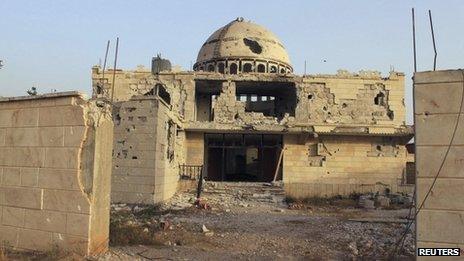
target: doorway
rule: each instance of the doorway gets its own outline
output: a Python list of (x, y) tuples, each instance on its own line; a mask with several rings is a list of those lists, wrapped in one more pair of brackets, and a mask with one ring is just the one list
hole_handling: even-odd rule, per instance
[(207, 172), (205, 176), (206, 180), (219, 181), (236, 181), (259, 182), (272, 182), (277, 172), (276, 181), (282, 178), (282, 166), (277, 167), (278, 160), (280, 156), (282, 145), (282, 135), (266, 134), (236, 134), (224, 133), (222, 134), (205, 134), (205, 163)]

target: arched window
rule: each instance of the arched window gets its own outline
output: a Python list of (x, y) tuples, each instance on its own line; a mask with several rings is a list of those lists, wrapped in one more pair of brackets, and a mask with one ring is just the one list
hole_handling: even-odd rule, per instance
[(232, 74), (237, 74), (237, 68), (238, 70), (237, 64), (233, 63), (229, 66), (229, 73)]
[(281, 68), (280, 73), (283, 74), (285, 73), (285, 68)]
[(214, 66), (215, 65), (212, 64), (208, 65), (208, 71), (210, 72), (214, 72), (215, 70)]
[(257, 72), (260, 73), (264, 73), (265, 71), (265, 65), (261, 64), (260, 63), (257, 67)]
[(277, 73), (277, 67), (275, 66), (271, 66), (270, 69), (270, 73)]
[(249, 63), (245, 63), (243, 66), (243, 72), (247, 73), (252, 72), (252, 65)]
[(224, 73), (225, 69), (225, 67), (224, 63), (219, 63), (218, 66), (218, 72), (220, 73)]

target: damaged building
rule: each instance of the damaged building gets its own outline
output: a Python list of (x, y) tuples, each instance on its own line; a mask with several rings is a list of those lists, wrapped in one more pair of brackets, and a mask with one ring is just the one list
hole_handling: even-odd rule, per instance
[(403, 192), (413, 190), (405, 170), (410, 157), (405, 146), (413, 134), (412, 128), (405, 123), (404, 86), (404, 73), (391, 71), (388, 77), (383, 77), (377, 71), (362, 71), (356, 73), (340, 70), (334, 75), (296, 75), (284, 46), (274, 34), (261, 26), (238, 18), (213, 33), (202, 46), (192, 71), (173, 70), (169, 61), (158, 56), (153, 58), (151, 70), (140, 67), (134, 70), (109, 70), (104, 73), (98, 65), (92, 68), (93, 97), (113, 100), (114, 139), (113, 150), (112, 201), (128, 203), (158, 203), (171, 197), (178, 188), (181, 178), (195, 179), (202, 168), (205, 180), (260, 182), (282, 181), (286, 194), (296, 197), (348, 195), (356, 192), (379, 191)]

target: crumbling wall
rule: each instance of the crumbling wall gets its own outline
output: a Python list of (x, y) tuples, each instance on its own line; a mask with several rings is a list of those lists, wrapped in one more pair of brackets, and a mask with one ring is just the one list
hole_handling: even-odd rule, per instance
[[(392, 192), (407, 192), (412, 190), (412, 186), (403, 185), (403, 177), (407, 159), (407, 153), (403, 143), (400, 139), (370, 136), (321, 136), (315, 137), (309, 134), (291, 135), (284, 135), (283, 178), (284, 186), (288, 195), (299, 198), (315, 196), (325, 196), (348, 195), (355, 192), (359, 193), (375, 191), (385, 192), (387, 188)], [(372, 153), (372, 147), (382, 146), (376, 154)]]
[(184, 135), (170, 110), (170, 106), (154, 96), (139, 96), (128, 101), (116, 103), (114, 110), (115, 127), (113, 161), (112, 202), (153, 204), (158, 203), (171, 197), (176, 189), (178, 177), (178, 166), (180, 162), (184, 162), (183, 143)]
[(390, 79), (386, 80), (381, 78), (367, 79), (362, 78), (359, 76), (347, 75), (339, 73), (338, 77), (323, 77), (305, 78), (297, 84), (298, 102), (296, 113), (296, 122), (301, 123), (351, 124), (379, 124), (404, 125), (404, 107), (403, 98), (404, 96), (403, 77), (396, 74), (392, 74)]
[[(464, 248), (464, 227), (463, 223), (464, 217), (464, 170), (463, 150), (464, 140), (464, 117), (458, 115), (462, 110), (462, 100), (464, 88), (464, 70), (448, 70), (442, 71), (419, 72), (414, 74), (415, 118), (416, 134), (415, 140), (416, 148), (416, 207), (418, 208), (425, 202), (416, 219), (417, 223), (417, 248), (430, 247), (448, 248), (455, 247)], [(457, 126), (456, 132), (453, 140), (453, 132)], [(432, 184), (437, 176), (436, 182), (432, 188)], [(443, 162), (442, 171), (438, 170)], [(431, 190), (425, 201), (425, 196)]]
[(2, 213), (0, 227), (0, 242), (20, 249), (39, 250), (49, 250), (56, 246), (84, 255), (105, 252), (108, 246), (109, 224), (111, 161), (112, 139), (113, 133), (110, 107), (103, 102), (85, 101), (79, 93), (68, 92), (43, 95), (0, 99), (0, 209)]

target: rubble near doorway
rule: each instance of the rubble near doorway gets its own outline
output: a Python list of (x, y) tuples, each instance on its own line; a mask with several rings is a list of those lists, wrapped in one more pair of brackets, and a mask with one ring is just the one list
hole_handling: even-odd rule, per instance
[(277, 172), (276, 180), (282, 180), (282, 166), (278, 163), (281, 152), (282, 144), (282, 135), (264, 134), (245, 134), (223, 133), (221, 134), (205, 134), (205, 158), (206, 172), (205, 179), (213, 181), (236, 181), (259, 182), (272, 182)]

